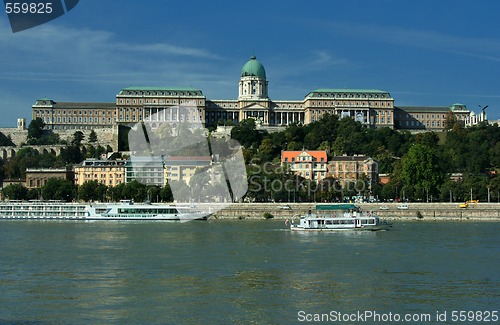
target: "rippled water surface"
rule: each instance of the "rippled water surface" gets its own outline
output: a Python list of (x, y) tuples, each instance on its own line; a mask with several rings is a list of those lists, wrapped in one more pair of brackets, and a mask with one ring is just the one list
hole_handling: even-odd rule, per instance
[(369, 310), (385, 313), (413, 314), (426, 313), (435, 317), (437, 311), (447, 311), (447, 324), (453, 310), (477, 311), (500, 310), (500, 223), (421, 222), (396, 223), (392, 231), (359, 233), (290, 233), (280, 221), (216, 221), (183, 223), (74, 222), (2, 221), (0, 227), (0, 324), (88, 324), (288, 324), (299, 323), (300, 317), (334, 312), (347, 313)]

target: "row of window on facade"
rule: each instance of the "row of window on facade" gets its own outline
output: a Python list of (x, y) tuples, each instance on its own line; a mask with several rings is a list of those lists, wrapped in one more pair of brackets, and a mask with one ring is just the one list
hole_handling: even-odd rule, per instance
[(214, 103), (214, 104), (209, 106), (209, 108), (214, 108), (214, 109), (223, 107), (224, 108), (228, 107), (231, 108), (238, 108), (238, 104), (237, 103), (229, 104), (227, 105), (226, 103), (222, 104), (218, 103)]
[(328, 102), (325, 101), (323, 105), (322, 104), (322, 102), (312, 102), (312, 106), (354, 106), (354, 107), (358, 106), (365, 107), (374, 107), (372, 106), (379, 107), (377, 106), (383, 107), (392, 108), (393, 106), (391, 102), (380, 102), (380, 106), (378, 102), (353, 102), (349, 101), (345, 102), (336, 102), (332, 101)]
[[(302, 163), (298, 163), (294, 165), (296, 169), (307, 169), (311, 168), (316, 169), (322, 169), (326, 168), (326, 164), (316, 164)], [(287, 158), (284, 159), (287, 160)]]
[(46, 126), (46, 129), (61, 130), (83, 130), (102, 129), (108, 129), (112, 128), (112, 125), (108, 124), (102, 124), (100, 125), (54, 125)]
[[(290, 162), (300, 161), (302, 162), (307, 161), (311, 162), (310, 161), (314, 162), (318, 159), (312, 156), (299, 156), (296, 161), (295, 157), (291, 157), (291, 161)], [(284, 163), (289, 162), (288, 159), (288, 157), (285, 157)], [(324, 158), (320, 158), (320, 162), (324, 162), (325, 160)]]
[(341, 98), (389, 98), (389, 94), (361, 94), (357, 93), (357, 94), (336, 93), (314, 93), (315, 98), (316, 97), (320, 97)]
[[(371, 168), (368, 166), (359, 166), (359, 165), (355, 163), (353, 164), (338, 165), (333, 169), (337, 172), (347, 172), (360, 170), (367, 171), (371, 171)], [(293, 165), (292, 169), (298, 170), (311, 168), (315, 170), (318, 169), (323, 169), (327, 168), (326, 164), (317, 164), (301, 163), (297, 163)], [(285, 163), (287, 162), (288, 158), (285, 158)]]
[[(311, 172), (307, 171), (301, 173), (301, 176), (305, 178), (310, 178), (311, 175), (313, 180), (325, 179), (328, 173), (326, 172)], [(335, 178), (340, 179), (352, 180), (357, 179), (359, 175), (356, 173), (351, 173), (353, 172), (349, 173), (335, 174)]]
[[(141, 113), (143, 112), (143, 109), (144, 108), (139, 107), (140, 108), (130, 107), (125, 107), (127, 108), (120, 107), (119, 110), (120, 113), (126, 112), (127, 113), (131, 112), (136, 113), (137, 111)], [(152, 111), (153, 113), (155, 109), (157, 113), (163, 112), (163, 111), (171, 109), (171, 107), (148, 107), (144, 109), (144, 111), (151, 113)], [(199, 107), (198, 112), (202, 112), (202, 108), (201, 110)], [(173, 113), (176, 110), (172, 110)]]
[(437, 118), (438, 119), (444, 119), (446, 116), (446, 114), (415, 114), (403, 113), (399, 114), (395, 113), (395, 117), (398, 118), (402, 119), (404, 118), (408, 119), (413, 118), (420, 119), (418, 118), (424, 119), (424, 118), (428, 119), (432, 118), (433, 119)]
[(302, 172), (300, 176), (305, 177), (303, 178), (311, 179), (310, 177), (311, 175), (313, 180), (317, 180), (321, 178), (322, 179), (326, 178), (326, 172), (313, 172), (311, 173), (308, 171), (304, 172)]
[(199, 92), (186, 92), (166, 91), (125, 91), (121, 94), (128, 95), (136, 95), (157, 96), (200, 96), (202, 95), (201, 91)]
[[(77, 118), (67, 117), (69, 118), (64, 117), (60, 117), (52, 119), (53, 118), (47, 117), (43, 117), (42, 120), (43, 120), (45, 124), (60, 123), (88, 123), (92, 124), (93, 123), (98, 124), (99, 122), (99, 118), (97, 117), (94, 118), (90, 117), (81, 117)], [(111, 118), (107, 118), (107, 123), (105, 118), (103, 116), (102, 120), (102, 124), (110, 124), (111, 122)], [(116, 122), (116, 118), (114, 118), (115, 123)]]
[[(324, 113), (334, 114), (335, 112), (335, 110), (327, 110), (321, 109), (323, 110), (311, 110), (311, 113), (314, 114), (326, 114)], [(375, 116), (379, 115), (384, 116), (387, 114), (388, 117), (390, 117), (392, 113), (391, 111), (375, 111), (370, 113)], [(361, 111), (365, 111), (367, 110), (363, 110)]]
[[(115, 174), (100, 174), (100, 178), (122, 178), (123, 176), (123, 174), (113, 173)], [(84, 178), (98, 178), (98, 174), (84, 174)]]
[(403, 125), (403, 121), (399, 121), (398, 122), (398, 126), (402, 127), (403, 126), (409, 127), (412, 126), (412, 127), (419, 126), (434, 127), (438, 127), (445, 126), (445, 122), (443, 120), (442, 124), (441, 121), (422, 121), (424, 122), (418, 121), (404, 121), (405, 122)]
[[(108, 180), (100, 178), (101, 179), (88, 179), (91, 180), (98, 180), (99, 182), (100, 183), (106, 185), (113, 185), (115, 186), (123, 183), (123, 180), (119, 179), (114, 180), (110, 179)], [(87, 180), (83, 181), (85, 182), (89, 181)]]
[[(142, 100), (143, 99), (138, 100), (134, 99), (130, 100), (131, 99), (122, 100), (124, 99), (119, 99), (118, 102), (120, 104), (158, 104), (156, 103), (163, 104), (177, 104), (178, 101), (174, 99), (172, 102), (169, 100), (162, 100), (164, 99), (156, 100), (157, 99), (149, 100), (150, 99)], [(179, 100), (179, 104), (187, 103), (191, 103), (194, 101), (192, 100), (186, 99), (188, 100)], [(199, 105), (203, 105), (203, 100), (199, 100), (198, 103)]]
[[(374, 117), (374, 123), (377, 124), (385, 124), (386, 119), (383, 117), (382, 117), (379, 119), (378, 117)], [(318, 121), (320, 116), (314, 115), (313, 115), (311, 119), (312, 122)], [(389, 117), (387, 117), (387, 124), (391, 124), (391, 118)], [(358, 120), (358, 122), (365, 123), (367, 122), (363, 120)]]
[(88, 110), (79, 110), (75, 111), (74, 109), (71, 114), (71, 110), (67, 112), (66, 110), (57, 110), (53, 111), (49, 110), (34, 110), (35, 115), (39, 116), (37, 115), (43, 116), (44, 114), (48, 116), (55, 115), (87, 115), (91, 116), (94, 115), (99, 116), (99, 114), (106, 116), (108, 111), (110, 116), (116, 114), (114, 110), (114, 108), (106, 110), (104, 109), (95, 110), (95, 112), (91, 110), (87, 111)]

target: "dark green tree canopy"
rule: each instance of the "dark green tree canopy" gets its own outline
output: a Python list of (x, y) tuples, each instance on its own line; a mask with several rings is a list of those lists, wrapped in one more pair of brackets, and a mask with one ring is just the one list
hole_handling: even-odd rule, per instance
[(42, 196), (44, 200), (59, 200), (68, 202), (73, 200), (74, 194), (76, 191), (76, 187), (71, 181), (62, 179), (50, 178), (42, 189)]
[(92, 129), (89, 135), (89, 141), (90, 143), (94, 143), (98, 140), (96, 132), (93, 130)]
[(41, 118), (34, 118), (30, 123), (28, 127), (28, 139), (39, 139), (43, 136), (43, 132), (45, 125), (45, 124)]

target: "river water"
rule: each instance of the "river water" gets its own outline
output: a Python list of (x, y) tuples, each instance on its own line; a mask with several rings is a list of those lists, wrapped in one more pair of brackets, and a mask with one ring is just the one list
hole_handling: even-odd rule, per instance
[[(411, 317), (413, 324), (457, 324), (458, 311), (468, 312), (470, 323), (481, 323), (479, 316), (491, 318), (489, 324), (500, 323), (493, 315), (500, 313), (500, 223), (446, 222), (401, 222), (395, 224), (393, 230), (381, 232), (298, 233), (287, 231), (282, 221), (197, 221), (180, 224), (165, 223), (103, 222), (0, 221), (0, 324), (292, 324), (321, 319), (340, 324), (403, 323), (391, 321), (390, 317)], [(362, 318), (366, 311), (379, 318)]]

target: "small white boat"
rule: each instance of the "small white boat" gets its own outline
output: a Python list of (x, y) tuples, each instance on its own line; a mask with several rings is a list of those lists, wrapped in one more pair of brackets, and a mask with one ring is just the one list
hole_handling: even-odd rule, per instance
[(387, 222), (381, 221), (379, 217), (375, 216), (369, 212), (361, 212), (359, 208), (352, 204), (337, 204), (333, 205), (320, 205), (316, 206), (316, 211), (321, 211), (321, 214), (313, 214), (310, 210), (307, 215), (300, 216), (299, 222), (297, 225), (293, 220), (290, 226), (291, 231), (343, 231), (347, 230), (364, 231), (370, 231), (387, 230), (391, 228), (392, 224)]

